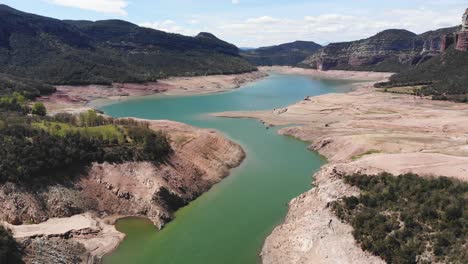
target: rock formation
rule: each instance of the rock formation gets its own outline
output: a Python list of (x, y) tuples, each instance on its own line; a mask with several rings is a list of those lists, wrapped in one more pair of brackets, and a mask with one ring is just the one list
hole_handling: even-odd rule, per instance
[(462, 30), (460, 31), (468, 31), (468, 8), (467, 8), (462, 18)]
[(449, 43), (442, 35), (449, 35), (459, 30), (458, 26), (431, 31), (418, 35), (406, 30), (392, 29), (383, 31), (369, 38), (350, 42), (332, 43), (323, 48), (302, 62), (301, 66), (323, 70), (336, 69), (349, 70), (398, 71), (413, 65), (419, 64), (426, 61), (436, 55), (440, 53), (441, 47)]
[(455, 43), (455, 38), (453, 34), (448, 34), (450, 35), (443, 35), (442, 37), (442, 41), (440, 49), (441, 52), (445, 51), (448, 47), (454, 43)]
[(462, 51), (468, 51), (468, 8), (467, 8), (462, 18), (462, 27), (461, 31), (456, 34), (455, 39), (456, 45), (456, 49)]

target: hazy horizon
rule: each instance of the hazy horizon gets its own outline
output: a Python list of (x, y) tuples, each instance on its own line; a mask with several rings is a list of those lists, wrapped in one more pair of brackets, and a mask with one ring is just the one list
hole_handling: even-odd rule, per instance
[(271, 1), (261, 0), (176, 0), (170, 1), (128, 0), (8, 0), (0, 2), (23, 11), (60, 19), (88, 20), (121, 19), (143, 26), (174, 33), (193, 36), (200, 32), (209, 32), (240, 47), (256, 47), (276, 45), (297, 40), (313, 41), (323, 45), (331, 42), (355, 40), (368, 37), (383, 30), (393, 28), (406, 29), (419, 34), (434, 29), (459, 25), (461, 16), (466, 8), (466, 1), (455, 0), (441, 1), (425, 1), (417, 0), (409, 2), (403, 0), (389, 1), (353, 0), (324, 1), (284, 0)]

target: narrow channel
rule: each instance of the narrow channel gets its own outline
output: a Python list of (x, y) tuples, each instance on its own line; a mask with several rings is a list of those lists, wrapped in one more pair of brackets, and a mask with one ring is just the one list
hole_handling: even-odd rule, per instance
[(130, 116), (149, 119), (166, 119), (183, 122), (200, 127), (217, 129), (241, 145), (247, 153), (247, 158), (239, 168), (234, 169), (228, 177), (199, 198), (177, 212), (175, 219), (159, 232), (149, 221), (143, 219), (129, 218), (118, 221), (117, 228), (127, 234), (126, 238), (116, 251), (105, 258), (104, 262), (108, 264), (133, 263), (190, 264), (252, 264), (260, 262), (258, 255), (264, 240), (274, 227), (281, 222), (287, 211), (287, 204), (293, 198), (311, 188), (311, 175), (325, 163), (324, 159), (317, 154), (307, 150), (307, 144), (291, 138), (278, 135), (276, 128), (267, 129), (258, 120), (221, 118), (206, 115), (215, 112), (246, 110), (263, 110), (283, 107), (303, 99), (304, 97), (348, 90), (349, 82), (345, 81), (312, 79), (306, 76), (273, 74), (264, 79), (230, 92), (206, 95), (173, 97), (165, 96), (155, 96), (129, 100), (101, 107), (105, 113), (115, 117), (123, 117)]

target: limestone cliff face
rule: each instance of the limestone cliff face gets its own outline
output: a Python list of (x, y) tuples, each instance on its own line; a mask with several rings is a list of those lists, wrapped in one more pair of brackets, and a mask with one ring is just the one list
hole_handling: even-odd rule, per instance
[(393, 29), (383, 31), (369, 38), (350, 42), (332, 43), (324, 47), (314, 54), (302, 62), (302, 66), (323, 70), (336, 69), (353, 70), (397, 71), (405, 66), (415, 65), (421, 63), (438, 54), (444, 42), (442, 35), (452, 33), (456, 31), (459, 27), (452, 27), (431, 31), (418, 35), (407, 30)]
[(456, 49), (460, 51), (468, 51), (468, 8), (467, 8), (462, 18), (462, 28), (460, 32), (459, 32), (455, 35)]
[(468, 51), (468, 31), (463, 31), (457, 34), (456, 35), (456, 49), (460, 51)]
[(448, 33), (443, 36), (443, 44), (441, 47), (441, 52), (445, 51), (450, 45), (455, 44), (455, 49), (459, 50), (460, 51), (468, 51), (468, 10), (467, 8), (462, 18), (462, 25), (460, 30), (455, 32)]

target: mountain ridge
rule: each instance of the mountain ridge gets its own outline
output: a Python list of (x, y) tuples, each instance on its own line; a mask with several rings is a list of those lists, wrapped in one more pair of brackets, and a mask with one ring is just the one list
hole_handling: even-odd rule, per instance
[(274, 65), (291, 66), (295, 66), (309, 55), (312, 54), (323, 46), (311, 41), (302, 41), (298, 40), (293, 42), (270, 46), (265, 47), (261, 47), (256, 49), (241, 51), (241, 55), (254, 65), (261, 66), (270, 66)]
[(397, 72), (406, 70), (412, 66), (422, 63), (439, 53), (441, 45), (441, 38), (444, 33), (454, 33), (459, 27), (455, 27), (445, 28), (426, 32), (419, 35), (404, 29), (390, 29), (382, 31), (368, 38), (354, 41), (331, 43), (327, 45), (300, 63), (302, 67), (324, 70), (332, 69), (347, 70), (361, 70), (384, 71)]
[(102, 20), (98, 21), (74, 20), (61, 20), (23, 12), (4, 5), (0, 5), (0, 71), (6, 74), (49, 84), (67, 84), (71, 85), (88, 84), (109, 84), (115, 82), (133, 82), (137, 83), (153, 81), (170, 76), (187, 76), (242, 73), (257, 70), (239, 55), (239, 49), (234, 45), (221, 40), (209, 33), (202, 33), (195, 37), (190, 37), (142, 27), (123, 20)]

